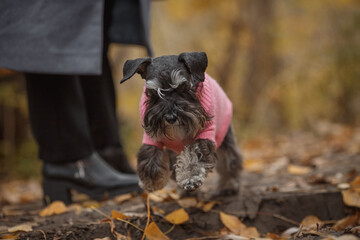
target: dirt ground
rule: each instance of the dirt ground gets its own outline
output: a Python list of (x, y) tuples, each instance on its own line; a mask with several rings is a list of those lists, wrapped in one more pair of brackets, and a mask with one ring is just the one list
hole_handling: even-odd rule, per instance
[(76, 203), (69, 206), (51, 205), (44, 210), (41, 199), (41, 188), (38, 180), (27, 180), (7, 182), (1, 185), (0, 239), (141, 239), (145, 233), (147, 239), (266, 239), (358, 239), (360, 235), (360, 158), (360, 128), (353, 128), (332, 124), (324, 124), (310, 132), (294, 133), (280, 136), (264, 137), (242, 143), (241, 147), (245, 158), (240, 195), (227, 197), (223, 196), (213, 197), (211, 193), (217, 179), (216, 173), (212, 174), (200, 193), (195, 196), (180, 197), (176, 192), (174, 185), (170, 184), (163, 190), (150, 194), (135, 195), (127, 194), (99, 202), (88, 200), (84, 195), (73, 193)]

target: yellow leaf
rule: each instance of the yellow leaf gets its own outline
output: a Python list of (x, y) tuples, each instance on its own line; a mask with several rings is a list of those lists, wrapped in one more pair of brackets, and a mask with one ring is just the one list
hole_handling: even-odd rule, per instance
[(32, 226), (29, 224), (22, 224), (18, 225), (8, 228), (8, 232), (12, 233), (15, 232), (20, 231), (24, 232), (28, 232), (32, 231)]
[(360, 192), (349, 189), (350, 190), (346, 190), (342, 191), (342, 195), (344, 203), (349, 206), (358, 207), (359, 209), (360, 205)]
[(173, 224), (181, 224), (187, 221), (188, 221), (189, 217), (186, 211), (182, 208), (179, 209), (174, 211), (167, 215), (166, 216), (166, 220)]
[(115, 210), (112, 210), (111, 213), (111, 217), (115, 219), (129, 219), (129, 216), (127, 216), (122, 213)]
[(223, 213), (225, 212), (220, 212), (220, 218), (225, 227), (229, 229), (232, 233), (246, 237), (255, 238), (259, 237), (260, 235), (255, 227), (248, 227), (241, 222), (238, 218), (238, 217), (231, 215)]
[(151, 222), (144, 231), (144, 233), (146, 236), (148, 240), (167, 240), (169, 239), (159, 228), (156, 224), (155, 222)]
[(241, 228), (246, 228), (246, 227), (238, 218), (238, 217), (232, 215), (226, 214), (225, 213), (220, 211), (220, 218), (222, 222), (225, 226), (227, 228), (233, 233), (239, 235), (241, 231)]
[(244, 166), (243, 166), (245, 170), (250, 172), (257, 173), (262, 172), (264, 168), (264, 161), (262, 159), (256, 158), (252, 158), (244, 161)]
[(64, 213), (68, 211), (68, 209), (62, 201), (55, 201), (49, 205), (41, 211), (39, 215), (43, 217), (45, 216), (49, 216), (59, 214)]
[(208, 212), (209, 211), (213, 208), (215, 204), (219, 204), (219, 202), (217, 201), (212, 201), (204, 205), (202, 209), (204, 212)]
[(83, 207), (88, 208), (98, 208), (100, 205), (100, 203), (96, 201), (92, 200), (89, 200), (82, 203), (82, 205)]
[(1, 235), (0, 234), (0, 239), (18, 239), (18, 236), (16, 234), (12, 233), (13, 234)]
[(132, 197), (133, 199), (133, 195), (130, 193), (126, 193), (128, 194), (117, 195), (119, 196), (114, 197), (114, 201), (118, 204), (120, 204), (126, 201), (131, 199)]
[(304, 166), (293, 165), (289, 165), (287, 170), (288, 170), (289, 173), (295, 175), (303, 175), (308, 173), (312, 171), (312, 168)]
[(184, 208), (186, 208), (195, 207), (197, 204), (197, 199), (193, 197), (190, 197), (186, 198), (180, 199), (177, 201), (180, 206)]

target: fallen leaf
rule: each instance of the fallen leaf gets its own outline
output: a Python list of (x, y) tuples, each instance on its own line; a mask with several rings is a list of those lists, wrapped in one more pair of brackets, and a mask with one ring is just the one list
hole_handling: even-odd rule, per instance
[(342, 191), (342, 195), (344, 203), (349, 206), (356, 207), (360, 208), (360, 192), (355, 191), (351, 189), (346, 190)]
[(301, 224), (305, 227), (310, 230), (316, 230), (322, 226), (322, 221), (317, 217), (313, 215), (308, 215), (310, 216), (306, 216), (302, 221)]
[(61, 201), (54, 201), (40, 212), (39, 215), (43, 217), (45, 216), (49, 216), (53, 215), (60, 214), (64, 213), (68, 211), (68, 209), (65, 204)]
[(189, 198), (184, 198), (180, 199), (177, 201), (180, 206), (184, 208), (196, 207), (197, 203), (197, 199), (193, 197), (187, 197)]
[(98, 208), (100, 205), (100, 203), (96, 201), (92, 200), (89, 200), (82, 203), (82, 205), (83, 207), (88, 208)]
[(259, 237), (260, 235), (255, 227), (248, 227), (241, 222), (238, 218), (239, 217), (227, 214), (223, 213), (225, 212), (220, 212), (220, 218), (225, 227), (229, 229), (232, 233), (246, 237), (255, 238)]
[(348, 234), (344, 234), (346, 235), (343, 235), (339, 237), (336, 238), (336, 240), (358, 240), (359, 238), (353, 235)]
[(243, 164), (244, 170), (251, 172), (256, 173), (262, 172), (264, 169), (264, 160), (257, 158), (254, 158), (250, 159), (246, 159)]
[(180, 195), (177, 193), (173, 191), (169, 191), (168, 194), (173, 200), (177, 200), (180, 199)]
[(312, 168), (305, 166), (294, 165), (290, 164), (287, 169), (290, 174), (297, 175), (304, 175), (312, 171)]
[(159, 202), (163, 202), (170, 197), (168, 196), (167, 192), (163, 189), (162, 189), (154, 192), (149, 193), (149, 196), (152, 201)]
[(230, 215), (220, 211), (220, 218), (222, 222), (225, 226), (227, 228), (233, 233), (239, 235), (241, 232), (241, 230), (246, 229), (246, 226), (239, 220), (237, 216)]
[(31, 224), (26, 223), (24, 224), (17, 225), (9, 228), (8, 229), (7, 231), (11, 233), (18, 232), (18, 231), (27, 232), (33, 231), (32, 226)]
[(166, 212), (162, 209), (156, 206), (153, 206), (151, 207), (153, 212), (156, 214), (164, 215), (165, 213)]
[(351, 189), (357, 192), (360, 192), (360, 175), (359, 175), (350, 183)]
[(211, 210), (215, 205), (216, 204), (220, 204), (220, 202), (216, 201), (212, 201), (208, 203), (203, 206), (202, 209), (204, 212), (207, 212)]
[(109, 237), (106, 237), (102, 238), (96, 238), (93, 240), (111, 240), (111, 238)]
[(348, 227), (351, 226), (356, 225), (356, 224), (359, 219), (359, 214), (355, 214), (357, 215), (348, 216), (338, 221), (337, 222), (333, 227), (335, 230), (340, 231), (344, 230)]
[(282, 239), (279, 235), (272, 233), (266, 233), (266, 238), (274, 240), (278, 240)]
[(144, 233), (146, 236), (148, 240), (167, 240), (169, 239), (159, 228), (156, 224), (155, 222), (151, 222), (144, 231)]
[(186, 211), (182, 208), (179, 209), (174, 211), (169, 214), (166, 215), (166, 220), (173, 224), (181, 224), (187, 221), (188, 221), (189, 217)]
[(128, 194), (117, 195), (119, 196), (114, 197), (114, 201), (118, 204), (120, 204), (124, 202), (133, 198), (133, 195), (130, 193), (126, 193)]
[(112, 210), (111, 213), (111, 217), (115, 219), (129, 219), (130, 217), (125, 215), (125, 214), (122, 213), (115, 210)]
[(0, 235), (0, 239), (18, 239), (18, 236), (12, 233), (13, 234)]
[(72, 204), (68, 206), (68, 210), (70, 211), (74, 211), (76, 215), (79, 215), (83, 209), (83, 208), (80, 204), (74, 203), (76, 204)]

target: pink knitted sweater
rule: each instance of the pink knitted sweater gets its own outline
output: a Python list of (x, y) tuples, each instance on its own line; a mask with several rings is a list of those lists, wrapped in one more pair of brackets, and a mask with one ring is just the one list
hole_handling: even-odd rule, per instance
[[(204, 86), (198, 88), (198, 96), (204, 109), (209, 115), (213, 117), (210, 121), (206, 123), (204, 128), (197, 133), (194, 139), (180, 140), (176, 139), (172, 140), (165, 138), (160, 141), (156, 141), (149, 136), (144, 131), (143, 140), (143, 144), (152, 145), (161, 149), (165, 146), (170, 149), (178, 153), (179, 153), (183, 150), (185, 146), (198, 139), (207, 139), (213, 141), (217, 149), (220, 146), (227, 132), (230, 125), (232, 114), (232, 104), (231, 102), (217, 82), (211, 77), (205, 73), (205, 81), (201, 84)], [(140, 112), (142, 123), (144, 118), (146, 107), (145, 102), (147, 98), (144, 92), (140, 102)]]

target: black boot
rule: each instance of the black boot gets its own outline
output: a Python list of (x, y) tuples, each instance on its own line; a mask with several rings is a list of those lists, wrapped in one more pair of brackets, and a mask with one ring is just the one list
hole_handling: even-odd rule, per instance
[(119, 173), (106, 163), (97, 153), (93, 153), (92, 155), (74, 162), (64, 164), (44, 163), (43, 170), (43, 179), (44, 201), (48, 203), (56, 200), (60, 200), (68, 204), (72, 202), (70, 190), (73, 189), (79, 192), (87, 194), (91, 199), (98, 200), (104, 199), (106, 197), (112, 197), (117, 195), (141, 190), (138, 184), (138, 177), (134, 174), (127, 174)]
[(136, 173), (133, 168), (129, 165), (128, 160), (124, 151), (122, 147), (109, 147), (99, 150), (97, 150), (101, 157), (111, 166), (118, 171), (122, 173), (134, 174)]

